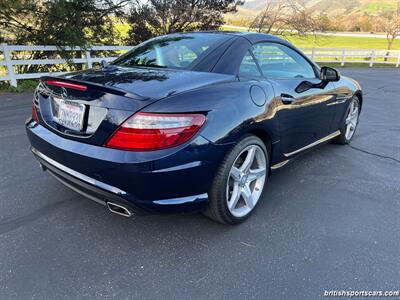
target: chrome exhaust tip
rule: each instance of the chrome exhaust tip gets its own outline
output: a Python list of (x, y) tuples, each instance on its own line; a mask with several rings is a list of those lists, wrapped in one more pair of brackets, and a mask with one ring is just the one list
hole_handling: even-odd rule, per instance
[(107, 202), (107, 206), (110, 212), (123, 216), (128, 218), (133, 216), (134, 213), (130, 211), (127, 207), (122, 206), (122, 205), (111, 202)]

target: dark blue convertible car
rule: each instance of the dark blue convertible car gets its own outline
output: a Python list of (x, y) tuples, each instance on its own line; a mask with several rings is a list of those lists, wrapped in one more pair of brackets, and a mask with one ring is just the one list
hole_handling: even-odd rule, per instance
[(344, 144), (349, 143), (356, 129), (363, 100), (361, 88), (354, 80), (343, 77), (333, 68), (319, 67), (288, 42), (274, 36), (254, 33), (216, 32), (199, 32), (162, 36), (142, 43), (110, 64), (103, 63), (101, 67), (57, 77), (44, 77), (35, 91), (31, 118), (27, 121), (26, 126), (33, 153), (43, 168), (65, 185), (91, 199), (108, 207), (111, 212), (128, 217), (143, 212), (172, 212), (199, 209), (216, 221), (232, 224), (241, 222), (249, 216), (260, 199), (271, 170), (281, 167), (302, 152), (329, 140)]

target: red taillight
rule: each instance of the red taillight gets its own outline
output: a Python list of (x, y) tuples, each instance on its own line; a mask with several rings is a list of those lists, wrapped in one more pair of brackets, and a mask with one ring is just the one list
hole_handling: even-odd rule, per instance
[(85, 91), (87, 90), (87, 86), (83, 85), (66, 82), (57, 80), (48, 80), (45, 82), (49, 85), (52, 85), (62, 87), (73, 89), (81, 91)]
[(111, 137), (105, 145), (107, 147), (125, 150), (144, 151), (158, 150), (173, 147), (184, 143), (194, 136), (205, 122), (205, 116), (201, 114), (167, 114), (145, 113), (137, 113), (124, 122), (116, 132)]
[(37, 122), (39, 122), (39, 120), (37, 111), (34, 101), (32, 104), (32, 119)]

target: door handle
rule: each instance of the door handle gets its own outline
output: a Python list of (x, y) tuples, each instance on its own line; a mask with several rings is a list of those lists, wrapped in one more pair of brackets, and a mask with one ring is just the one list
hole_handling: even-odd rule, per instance
[(288, 94), (283, 93), (279, 96), (281, 97), (281, 101), (285, 104), (292, 104), (295, 100), (296, 99), (292, 96)]

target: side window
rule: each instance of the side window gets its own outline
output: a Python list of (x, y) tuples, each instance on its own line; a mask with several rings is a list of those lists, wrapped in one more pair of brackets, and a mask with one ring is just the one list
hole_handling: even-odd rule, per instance
[(316, 78), (315, 73), (313, 68), (307, 60), (295, 51), (283, 45), (271, 43), (260, 43), (253, 46), (253, 53), (259, 64), (264, 76), (271, 78)]
[(240, 65), (239, 76), (245, 77), (248, 78), (258, 78), (262, 76), (252, 56), (249, 51), (248, 51), (244, 57)]

